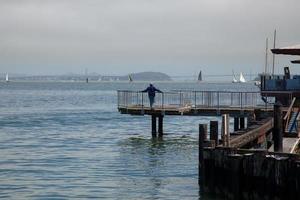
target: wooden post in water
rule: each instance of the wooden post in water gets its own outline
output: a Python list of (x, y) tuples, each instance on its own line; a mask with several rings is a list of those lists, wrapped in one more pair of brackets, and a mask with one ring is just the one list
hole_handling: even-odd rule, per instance
[(281, 108), (282, 104), (281, 103), (277, 101), (274, 105), (273, 116), (274, 114), (273, 125), (274, 123), (273, 132), (274, 148), (274, 152), (282, 152), (283, 146), (283, 123), (282, 112)]
[(223, 146), (229, 147), (230, 145), (230, 139), (229, 124), (229, 114), (223, 114), (222, 117), (222, 123), (221, 132), (222, 136)]
[(152, 137), (156, 137), (157, 130), (156, 129), (156, 116), (155, 115), (151, 115), (152, 119)]
[(245, 129), (245, 117), (241, 117), (239, 118), (240, 122), (240, 128), (241, 130)]
[(215, 146), (218, 146), (219, 143), (218, 138), (218, 121), (210, 121), (210, 140), (214, 140), (215, 142)]
[(240, 130), (239, 129), (239, 118), (238, 117), (234, 117), (234, 131)]
[(163, 136), (163, 115), (160, 115), (158, 118), (159, 122), (158, 120), (158, 136), (161, 137)]
[(205, 138), (207, 134), (207, 124), (199, 124), (199, 153), (198, 172), (198, 183), (200, 187), (200, 191), (203, 192), (204, 190), (204, 175), (205, 177), (204, 170), (204, 161), (203, 152), (204, 142), (206, 138)]

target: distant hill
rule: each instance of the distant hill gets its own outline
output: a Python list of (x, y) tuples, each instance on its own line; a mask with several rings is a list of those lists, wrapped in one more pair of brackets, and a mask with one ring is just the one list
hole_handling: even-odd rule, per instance
[[(129, 75), (132, 77), (133, 81), (171, 81), (171, 78), (166, 74), (159, 72), (142, 72), (138, 73), (133, 73)], [(119, 78), (121, 79), (119, 80), (128, 80), (128, 76), (123, 76)]]
[[(129, 81), (129, 79), (128, 75), (119, 76), (113, 75), (102, 75), (95, 73), (91, 73), (93, 74), (84, 75), (78, 74), (56, 75), (18, 75), (12, 74), (12, 76), (10, 76), (10, 80), (13, 81), (83, 81), (85, 82), (87, 77), (90, 81)], [(163, 73), (157, 72), (143, 72), (139, 73), (133, 73), (129, 75), (132, 77), (133, 81), (170, 81), (171, 79), (169, 76)], [(0, 81), (3, 81), (5, 78), (5, 74), (2, 74), (2, 77), (0, 77)]]

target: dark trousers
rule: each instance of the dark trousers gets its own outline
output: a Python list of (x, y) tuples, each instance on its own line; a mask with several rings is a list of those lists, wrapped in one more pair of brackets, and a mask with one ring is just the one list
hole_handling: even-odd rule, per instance
[(151, 109), (153, 106), (155, 97), (153, 96), (149, 96), (150, 105)]

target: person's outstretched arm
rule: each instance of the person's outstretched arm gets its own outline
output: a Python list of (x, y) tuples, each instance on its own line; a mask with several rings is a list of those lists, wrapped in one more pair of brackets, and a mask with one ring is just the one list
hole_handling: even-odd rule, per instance
[(146, 90), (139, 91), (142, 92), (147, 92), (148, 90), (148, 88), (144, 89)]
[(155, 91), (159, 92), (160, 93), (164, 93), (162, 91), (156, 88), (155, 87)]

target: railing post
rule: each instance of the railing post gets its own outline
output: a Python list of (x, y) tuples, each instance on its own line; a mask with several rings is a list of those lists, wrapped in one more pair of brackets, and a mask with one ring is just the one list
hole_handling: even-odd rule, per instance
[(164, 108), (164, 93), (162, 93), (162, 108)]
[(240, 106), (242, 110), (242, 92), (240, 92)]
[(217, 93), (217, 100), (218, 110), (220, 107), (219, 102), (220, 104), (219, 95), (219, 90)]
[(194, 91), (194, 100), (195, 108), (197, 107), (197, 103), (196, 100), (197, 102), (197, 98), (196, 94), (197, 96), (196, 91)]
[(141, 93), (142, 97), (142, 108), (144, 108), (144, 100), (143, 95), (144, 97), (143, 93)]

